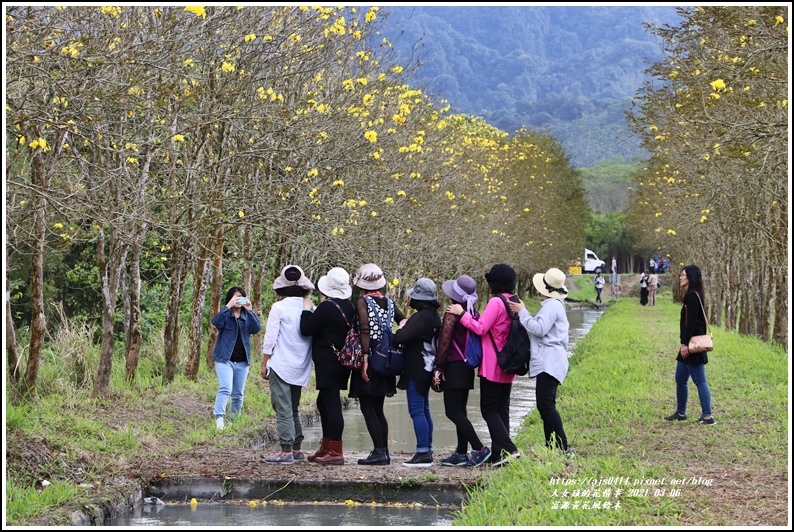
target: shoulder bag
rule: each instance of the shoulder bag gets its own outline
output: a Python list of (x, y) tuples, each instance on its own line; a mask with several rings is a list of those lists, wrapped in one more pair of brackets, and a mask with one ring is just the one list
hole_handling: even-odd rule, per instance
[(713, 350), (713, 338), (702, 301), (698, 293), (695, 292), (698, 298), (707, 328), (707, 334), (703, 335), (692, 336), (689, 341), (688, 346), (689, 353), (693, 353), (708, 352)]

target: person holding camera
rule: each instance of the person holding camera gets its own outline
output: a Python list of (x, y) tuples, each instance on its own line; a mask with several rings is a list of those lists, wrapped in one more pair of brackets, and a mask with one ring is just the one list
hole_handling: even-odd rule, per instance
[(232, 420), (241, 413), (245, 385), (250, 365), (250, 335), (258, 333), (261, 329), (261, 323), (242, 287), (234, 286), (228, 290), (225, 299), (225, 306), (212, 318), (211, 323), (218, 331), (212, 358), (215, 363), (215, 369), (219, 384), (215, 400), (214, 413), (217, 430), (224, 430), (224, 418), (229, 396), (231, 395), (230, 419)]

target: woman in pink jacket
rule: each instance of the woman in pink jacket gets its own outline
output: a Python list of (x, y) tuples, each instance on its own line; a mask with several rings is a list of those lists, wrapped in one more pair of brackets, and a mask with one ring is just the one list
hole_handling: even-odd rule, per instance
[(451, 304), (446, 311), (461, 316), (461, 324), (474, 333), (482, 337), (483, 357), (478, 373), (480, 380), (480, 405), (481, 413), (488, 427), (492, 443), (491, 466), (500, 466), (512, 459), (520, 457), (520, 453), (510, 436), (509, 408), (512, 385), (516, 375), (503, 372), (497, 363), (496, 350), (504, 347), (511, 324), (511, 318), (508, 312), (507, 305), (502, 298), (518, 300), (513, 294), (516, 287), (516, 275), (514, 269), (506, 264), (496, 264), (484, 276), (490, 288), (491, 296), (478, 320), (473, 317), (459, 304)]

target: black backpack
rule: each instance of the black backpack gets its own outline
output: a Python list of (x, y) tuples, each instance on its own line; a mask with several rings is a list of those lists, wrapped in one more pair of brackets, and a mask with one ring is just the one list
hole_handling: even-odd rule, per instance
[[(509, 306), (507, 299), (500, 294), (497, 296), (502, 300), (511, 319), (511, 325), (505, 345), (501, 351), (498, 350), (492, 334), (489, 331), (496, 353), (499, 367), (506, 373), (522, 376), (527, 374), (529, 370), (530, 354), (530, 342), (528, 333), (520, 322), (516, 313), (513, 313)], [(516, 295), (511, 298), (518, 299)]]
[(403, 344), (398, 344), (394, 339), (394, 334), (391, 327), (394, 314), (393, 301), (387, 298), (387, 317), (385, 322), (380, 316), (377, 309), (377, 304), (369, 297), (364, 297), (365, 301), (374, 315), (380, 322), (382, 334), (376, 346), (370, 345), (370, 353), (368, 358), (368, 362), (373, 371), (386, 376), (398, 376), (402, 374), (406, 365), (406, 361)]

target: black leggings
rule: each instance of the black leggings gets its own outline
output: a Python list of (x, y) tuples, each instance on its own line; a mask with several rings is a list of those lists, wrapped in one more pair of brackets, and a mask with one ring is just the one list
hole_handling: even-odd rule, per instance
[(456, 451), (460, 454), (466, 454), (468, 451), (468, 445), (471, 444), (472, 450), (481, 450), (483, 446), (467, 415), (467, 404), (469, 393), (468, 389), (463, 388), (461, 389), (448, 389), (443, 392), (444, 405), (446, 417), (456, 425), (457, 443)]
[(556, 434), (556, 445), (563, 451), (568, 449), (568, 444), (561, 419), (556, 407), (556, 393), (559, 381), (547, 373), (543, 372), (537, 376), (536, 387), (536, 404), (543, 422), (544, 430), (547, 446), (553, 447), (555, 442), (552, 434)]
[(385, 396), (377, 396), (363, 395), (359, 397), (359, 405), (369, 433), (373, 443), (374, 448), (386, 448), (388, 441), (388, 423), (384, 411)]
[(318, 389), (317, 406), (320, 416), (323, 438), (329, 438), (334, 441), (342, 441), (344, 426), (344, 419), (342, 411), (340, 396), (340, 390), (331, 388)]
[(510, 453), (516, 452), (517, 448), (510, 436), (510, 428), (509, 411), (512, 383), (501, 383), (490, 381), (481, 375), (480, 380), (480, 409), (483, 418), (486, 422), (491, 439), (492, 461), (499, 461), (503, 451)]

